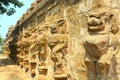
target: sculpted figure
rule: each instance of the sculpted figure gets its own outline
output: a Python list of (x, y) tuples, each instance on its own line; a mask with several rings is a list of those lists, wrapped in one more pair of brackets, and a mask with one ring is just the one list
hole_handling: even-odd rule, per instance
[[(34, 65), (32, 70), (31, 68), (32, 72), (32, 75), (34, 73), (36, 75), (35, 69), (36, 70), (37, 68), (38, 74), (37, 78), (41, 78), (40, 79), (43, 77), (45, 79), (47, 78), (44, 76), (45, 77), (41, 76), (42, 75), (47, 75), (47, 66), (46, 62), (47, 58), (47, 37), (49, 34), (49, 26), (47, 24), (43, 24), (45, 25), (39, 27), (37, 31), (39, 31), (37, 33), (37, 37), (33, 39), (35, 39), (33, 43), (29, 49), (30, 49), (31, 57), (31, 59), (34, 61), (30, 64), (33, 65), (34, 62)], [(35, 65), (38, 66), (36, 69)], [(37, 65), (36, 63), (37, 61)], [(32, 66), (31, 67), (32, 69)]]
[(29, 58), (30, 70), (29, 70), (31, 74), (31, 75), (33, 78), (36, 74), (36, 70), (35, 72), (36, 68), (37, 62), (37, 57), (38, 51), (37, 53), (37, 48), (38, 47), (34, 46), (34, 44), (30, 46), (29, 49)]
[[(42, 75), (45, 74), (47, 75), (47, 67), (46, 61), (47, 57), (47, 37), (49, 34), (49, 27), (46, 23), (46, 25), (40, 26), (38, 29), (36, 35), (37, 33), (37, 37), (32, 38), (33, 42), (32, 40), (32, 44), (29, 48), (30, 58), (30, 67), (31, 69), (30, 70), (33, 77), (36, 75), (36, 68), (38, 71), (38, 75), (39, 77), (42, 73)], [(46, 72), (41, 72), (45, 70)], [(35, 67), (38, 66), (37, 68)], [(41, 80), (41, 77), (40, 78)]]
[(67, 42), (67, 35), (63, 34), (65, 35), (55, 34), (57, 35), (54, 35), (49, 38), (48, 38), (49, 40), (48, 44), (51, 49), (51, 58), (54, 62), (55, 72), (55, 74), (60, 75), (61, 74), (65, 74), (63, 67), (64, 68), (63, 66), (65, 65), (62, 64), (65, 59), (64, 56), (67, 54), (65, 50), (66, 50)]
[(59, 19), (61, 20), (56, 21), (51, 25), (50, 30), (51, 28), (51, 33), (54, 34), (66, 34), (67, 32), (67, 27), (66, 23), (64, 19)]
[[(107, 7), (101, 7), (101, 6), (97, 8), (99, 9), (94, 9), (88, 12), (87, 22), (88, 34), (89, 35), (84, 38), (84, 45), (86, 52), (85, 59), (85, 63), (87, 67), (88, 75), (88, 80), (112, 80), (110, 76), (113, 73), (110, 71), (111, 67), (113, 58), (118, 52), (116, 45), (120, 43), (119, 42), (115, 36), (118, 33), (119, 29), (117, 22), (116, 13), (116, 11)], [(115, 76), (114, 79), (116, 79), (117, 80)], [(113, 71), (115, 71), (114, 69)]]
[[(51, 33), (52, 34), (49, 38), (48, 36), (48, 45), (51, 50), (51, 54), (50, 55), (52, 60), (54, 64), (54, 70), (55, 74), (54, 78), (57, 79), (65, 79), (66, 80), (67, 76), (65, 70), (65, 65), (62, 63), (66, 63), (65, 55), (67, 54), (66, 47), (67, 49), (67, 42), (68, 38), (67, 33), (66, 27), (67, 29), (66, 23), (64, 19), (60, 19), (60, 20), (54, 22), (50, 27)], [(60, 76), (61, 75), (63, 76)]]
[(18, 66), (19, 64), (22, 68), (23, 66), (23, 51), (22, 38), (21, 40), (22, 36), (22, 33), (18, 38), (18, 40), (16, 44), (17, 46), (17, 61), (16, 59)]
[(48, 48), (47, 43), (48, 39), (47, 38), (49, 34), (49, 25), (47, 24), (43, 24), (43, 25), (39, 27), (38, 33), (38, 37), (37, 37), (35, 42), (38, 49), (37, 48), (38, 52), (39, 65), (39, 69), (40, 71), (40, 67), (45, 67), (43, 68), (47, 67), (46, 63), (47, 55), (47, 50)]
[(24, 30), (23, 31), (23, 38), (22, 36), (23, 44), (22, 42), (23, 48), (23, 54), (24, 58), (23, 61), (24, 65), (23, 66), (26, 70), (27, 72), (29, 69), (29, 48), (33, 42), (35, 37), (36, 37), (38, 36), (34, 33), (36, 30), (36, 28), (29, 28)]
[(39, 66), (46, 66), (46, 63), (45, 62), (47, 58), (47, 46), (46, 42), (47, 44), (47, 39), (45, 35), (42, 35), (38, 37), (36, 41), (36, 43), (38, 47), (38, 55), (39, 59), (40, 63), (39, 61)]
[(23, 66), (26, 70), (27, 72), (29, 68), (29, 65), (28, 67), (29, 64), (28, 59), (29, 61), (28, 57), (29, 51), (28, 52), (29, 44), (27, 40), (26, 42), (27, 39), (30, 35), (27, 30), (24, 30), (23, 33), (22, 40), (23, 40), (22, 44), (23, 46), (23, 50), (22, 48), (23, 52)]
[(28, 53), (27, 52), (28, 56), (29, 59), (27, 60), (29, 61), (28, 64), (30, 73), (33, 78), (36, 74), (36, 70), (35, 72), (36, 68), (37, 62), (37, 53), (36, 49), (37, 47), (33, 45), (36, 43), (34, 43), (37, 36), (37, 29), (35, 25), (35, 27), (29, 28), (28, 27), (28, 32), (29, 34), (27, 38), (26, 39), (26, 43), (28, 43), (28, 45), (27, 49)]

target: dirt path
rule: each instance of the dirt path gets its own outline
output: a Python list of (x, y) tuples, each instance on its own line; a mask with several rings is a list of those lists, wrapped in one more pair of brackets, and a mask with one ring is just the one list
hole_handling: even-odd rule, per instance
[(0, 54), (0, 80), (31, 80), (31, 78), (29, 78), (29, 76), (22, 71), (19, 67), (12, 62), (12, 60), (5, 56), (6, 55)]

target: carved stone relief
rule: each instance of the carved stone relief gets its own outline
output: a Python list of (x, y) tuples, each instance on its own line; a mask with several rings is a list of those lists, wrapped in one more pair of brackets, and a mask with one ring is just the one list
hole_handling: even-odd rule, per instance
[[(15, 51), (11, 48), (13, 47), (17, 50), (16, 55), (16, 61), (19, 66), (32, 76), (32, 78), (36, 79), (37, 80), (119, 80), (120, 78), (119, 76), (120, 72), (120, 50), (120, 41), (119, 37), (120, 31), (120, 10), (119, 5), (120, 7), (120, 1), (118, 0), (63, 0), (36, 0), (27, 11), (20, 19), (15, 26), (15, 27), (9, 29), (5, 43), (9, 47), (4, 50), (7, 52), (14, 58), (15, 58), (15, 54), (10, 51)], [(14, 42), (16, 43), (16, 47), (14, 46)], [(16, 33), (19, 32), (20, 29), (21, 33)]]
[[(116, 50), (117, 47), (115, 46), (119, 44), (119, 42), (117, 38), (117, 37), (114, 36), (118, 34), (119, 29), (117, 21), (116, 14), (115, 16), (116, 13), (114, 9), (112, 9), (105, 7), (101, 7), (99, 8), (98, 8), (94, 10), (89, 11), (88, 14), (87, 20), (87, 24), (89, 35), (83, 38), (86, 38), (83, 40), (85, 40), (84, 44), (86, 51), (85, 59), (85, 63), (87, 67), (88, 75), (88, 79), (91, 80), (103, 80), (108, 79), (106, 80), (111, 80), (112, 78), (110, 77), (113, 72), (110, 71), (111, 67), (113, 70), (113, 71), (117, 71), (112, 67), (111, 66), (113, 61), (113, 57), (118, 53), (118, 50)], [(116, 78), (115, 76), (113, 80), (115, 79), (117, 80), (117, 76)]]

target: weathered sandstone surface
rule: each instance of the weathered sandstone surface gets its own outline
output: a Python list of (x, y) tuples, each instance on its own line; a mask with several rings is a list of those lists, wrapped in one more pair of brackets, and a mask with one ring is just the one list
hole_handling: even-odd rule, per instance
[(5, 40), (4, 49), (5, 54), (10, 56), (25, 72), (30, 74), (33, 79), (40, 80), (120, 80), (120, 29), (119, 31), (120, 25), (120, 0), (37, 0), (31, 4), (31, 6), (23, 15), (14, 26), (12, 26), (9, 30)]

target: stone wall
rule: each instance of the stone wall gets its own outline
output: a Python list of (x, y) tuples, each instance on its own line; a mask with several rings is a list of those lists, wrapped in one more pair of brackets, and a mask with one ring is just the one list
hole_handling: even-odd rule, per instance
[(8, 33), (5, 42), (5, 50), (6, 54), (10, 56), (25, 72), (30, 74), (32, 78), (36, 79), (37, 80), (118, 80), (120, 79), (119, 75), (120, 73), (119, 67), (120, 68), (119, 56), (120, 44), (119, 36), (120, 32), (119, 30), (120, 26), (120, 1), (118, 0), (62, 0), (35, 0), (31, 5), (31, 6), (23, 15), (14, 26)]

